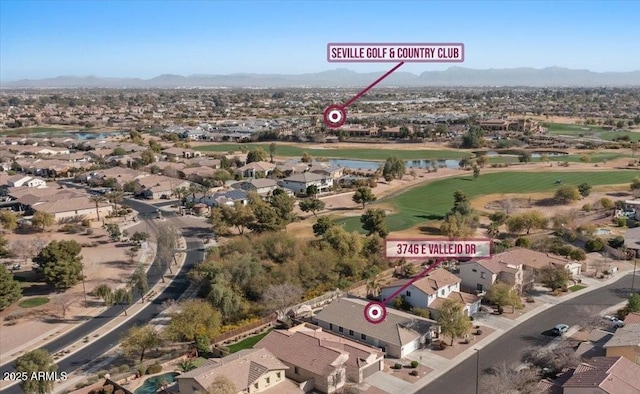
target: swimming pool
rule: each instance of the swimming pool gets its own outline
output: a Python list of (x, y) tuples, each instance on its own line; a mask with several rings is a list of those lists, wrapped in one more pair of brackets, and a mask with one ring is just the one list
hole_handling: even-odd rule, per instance
[(160, 385), (163, 379), (169, 384), (175, 382), (175, 378), (178, 374), (174, 372), (169, 372), (171, 373), (167, 373), (151, 377), (145, 380), (142, 386), (135, 390), (133, 394), (155, 394), (160, 387)]

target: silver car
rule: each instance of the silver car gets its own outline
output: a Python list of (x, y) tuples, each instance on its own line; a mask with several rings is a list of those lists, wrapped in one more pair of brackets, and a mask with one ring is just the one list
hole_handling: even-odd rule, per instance
[(551, 330), (554, 334), (559, 336), (564, 334), (568, 331), (569, 327), (567, 324), (558, 324)]

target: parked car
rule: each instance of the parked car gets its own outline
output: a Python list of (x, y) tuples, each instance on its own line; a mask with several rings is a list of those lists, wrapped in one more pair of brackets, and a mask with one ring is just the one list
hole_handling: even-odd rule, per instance
[(624, 322), (617, 318), (618, 317), (607, 315), (606, 316), (605, 314), (604, 319), (610, 322), (614, 327), (619, 328), (624, 326)]
[(559, 336), (564, 334), (568, 331), (569, 327), (567, 324), (558, 324), (550, 331), (554, 334)]
[(12, 267), (13, 270), (20, 270), (21, 268), (21, 264), (14, 264)]

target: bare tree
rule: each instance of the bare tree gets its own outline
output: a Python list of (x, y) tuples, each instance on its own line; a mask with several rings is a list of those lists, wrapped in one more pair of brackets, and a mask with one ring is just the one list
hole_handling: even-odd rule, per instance
[(600, 310), (597, 306), (589, 305), (583, 305), (578, 308), (578, 314), (580, 317), (580, 328), (588, 333), (597, 328), (604, 327), (604, 322), (600, 314)]
[(541, 347), (530, 347), (523, 352), (522, 361), (535, 367), (553, 374), (561, 372), (565, 368), (576, 367), (581, 361), (579, 357), (575, 354), (575, 350), (571, 344), (565, 341), (555, 346)]
[(11, 250), (13, 254), (20, 257), (24, 259), (24, 263), (26, 264), (30, 258), (36, 255), (35, 248), (33, 242), (25, 240), (19, 239), (21, 240), (16, 240), (12, 242), (11, 246)]
[(62, 319), (66, 319), (66, 315), (70, 308), (78, 299), (77, 295), (70, 293), (60, 293), (55, 296), (52, 301), (52, 305), (56, 308), (56, 310), (60, 312)]
[(289, 309), (301, 300), (304, 293), (300, 286), (289, 283), (281, 283), (283, 284), (272, 285), (267, 288), (263, 294), (262, 298), (265, 303), (270, 309), (278, 314), (278, 318), (281, 319), (285, 317)]
[(536, 385), (540, 378), (536, 370), (532, 369), (519, 369), (517, 364), (508, 365), (503, 362), (481, 377), (480, 382), (480, 392), (484, 394), (524, 393), (535, 393)]
[(238, 391), (234, 384), (228, 377), (222, 375), (215, 378), (211, 385), (207, 389), (208, 394), (236, 394)]

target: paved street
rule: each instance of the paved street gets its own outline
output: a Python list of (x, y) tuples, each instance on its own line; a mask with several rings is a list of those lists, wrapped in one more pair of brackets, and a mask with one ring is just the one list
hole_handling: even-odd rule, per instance
[[(187, 217), (176, 217), (171, 213), (163, 215), (174, 224), (182, 228), (183, 235), (187, 243), (187, 253), (185, 262), (173, 281), (160, 295), (157, 299), (150, 303), (133, 318), (114, 330), (96, 340), (82, 350), (67, 357), (58, 362), (58, 371), (72, 372), (86, 365), (98, 355), (105, 354), (119, 342), (121, 333), (134, 325), (145, 324), (158, 315), (162, 310), (162, 303), (168, 299), (176, 299), (189, 288), (190, 283), (187, 274), (195, 265), (204, 259), (201, 239), (197, 236), (206, 230), (207, 225), (204, 221)], [(53, 354), (64, 349), (92, 333), (115, 318), (122, 314), (120, 306), (115, 306), (42, 347)], [(155, 214), (156, 208), (145, 203), (125, 198), (126, 204), (142, 214), (141, 216)], [(153, 287), (161, 279), (158, 271), (151, 268), (148, 272), (149, 287)], [(4, 394), (19, 394), (23, 392), (18, 385), (14, 385), (0, 392)], [(0, 366), (0, 371), (10, 371), (14, 370), (12, 362)], [(150, 233), (158, 223), (149, 219)], [(139, 295), (134, 301), (139, 299)]]
[[(565, 323), (571, 325), (577, 325), (583, 317), (580, 312), (580, 307), (589, 306), (605, 309), (624, 301), (630, 291), (632, 275), (625, 275), (618, 280), (608, 285), (576, 297), (565, 302), (551, 307), (529, 319), (507, 332), (479, 351), (479, 370), (482, 371), (501, 362), (511, 363), (519, 362), (523, 350), (530, 346), (545, 345), (552, 341), (553, 337), (542, 335), (557, 323)], [(476, 357), (470, 357), (453, 368), (423, 388), (415, 392), (421, 394), (438, 394), (443, 393), (472, 394), (476, 393)]]

